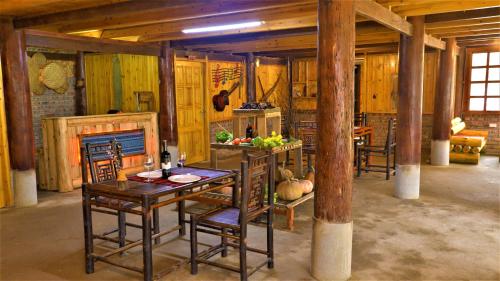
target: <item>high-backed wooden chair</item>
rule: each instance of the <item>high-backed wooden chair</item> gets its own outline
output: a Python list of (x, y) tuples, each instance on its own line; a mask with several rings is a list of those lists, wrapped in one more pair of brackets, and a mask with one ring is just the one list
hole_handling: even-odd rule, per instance
[[(136, 97), (137, 112), (141, 112), (145, 111), (146, 112), (155, 111), (155, 106), (154, 93), (151, 91), (135, 91), (134, 94)], [(142, 110), (143, 105), (147, 106), (146, 107), (146, 110)]]
[[(116, 180), (117, 176), (117, 172), (120, 168), (122, 163), (122, 148), (121, 144), (115, 141), (111, 141), (106, 143), (86, 143), (85, 147), (82, 151), (81, 159), (82, 171), (82, 183), (88, 183), (87, 172), (87, 168), (90, 172), (92, 183), (100, 183), (102, 182)], [(116, 211), (111, 207), (128, 208), (134, 208), (138, 206), (137, 204), (130, 202), (119, 200), (98, 197), (94, 199), (100, 208), (92, 208), (92, 211), (118, 216), (118, 228), (114, 230), (107, 232), (102, 235), (98, 235), (95, 237), (110, 241), (115, 241), (111, 238), (106, 239), (104, 237), (113, 233), (118, 232), (118, 240), (116, 241), (120, 247), (124, 247), (126, 240), (126, 225), (138, 228), (143, 228), (139, 225), (132, 224), (126, 222), (126, 213), (121, 211)], [(159, 233), (159, 214), (157, 210), (153, 215), (153, 229), (154, 233)], [(104, 208), (108, 207), (114, 210), (105, 209)]]
[[(395, 174), (396, 152), (396, 119), (390, 118), (388, 121), (388, 130), (385, 145), (381, 146), (370, 146), (366, 144), (358, 145), (357, 148), (357, 161), (356, 159), (357, 171), (358, 178), (361, 174), (362, 168), (362, 164), (363, 160), (365, 161), (364, 170), (367, 172), (371, 171), (376, 172), (381, 172), (386, 173), (386, 180), (389, 180), (391, 174)], [(385, 157), (385, 165), (372, 164), (369, 162), (370, 158), (370, 155), (381, 156)], [(393, 158), (393, 162), (391, 166), (390, 159), (392, 154)]]
[(364, 112), (360, 112), (362, 113), (355, 113), (354, 116), (354, 126), (364, 127), (367, 126), (367, 114)]
[(307, 155), (307, 166), (309, 170), (311, 170), (312, 164), (312, 155), (316, 155), (317, 134), (317, 130), (318, 126), (316, 121), (300, 121), (295, 124), (295, 128), (296, 138), (302, 140), (302, 149), (303, 153)]
[[(242, 185), (239, 201), (237, 196), (239, 183), (233, 188), (232, 206), (219, 208), (199, 216), (191, 215), (190, 233), (191, 237), (191, 274), (198, 274), (198, 263), (204, 263), (240, 273), (240, 280), (247, 280), (248, 276), (267, 264), (268, 268), (273, 268), (273, 232), (274, 182), (273, 155), (250, 155), (241, 164), (241, 181)], [(267, 220), (267, 250), (258, 249), (247, 246), (247, 225), (250, 221), (265, 213)], [(240, 265), (237, 267), (209, 260), (220, 252), (223, 257), (227, 256), (227, 246), (239, 249), (240, 259)], [(221, 236), (221, 243), (211, 247), (199, 254), (197, 244), (198, 232)], [(252, 269), (247, 270), (247, 250), (266, 255), (266, 260)], [(266, 186), (267, 184), (267, 204), (264, 205)], [(229, 242), (228, 238), (238, 242)]]

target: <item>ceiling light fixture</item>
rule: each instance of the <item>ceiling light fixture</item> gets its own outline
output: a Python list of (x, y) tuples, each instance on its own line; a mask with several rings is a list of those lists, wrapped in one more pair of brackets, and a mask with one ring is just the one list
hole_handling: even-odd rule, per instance
[(263, 24), (265, 22), (261, 21), (253, 21), (251, 22), (247, 22), (235, 24), (231, 24), (214, 26), (195, 28), (185, 29), (181, 31), (186, 34), (193, 33), (211, 32), (238, 29), (257, 27)]

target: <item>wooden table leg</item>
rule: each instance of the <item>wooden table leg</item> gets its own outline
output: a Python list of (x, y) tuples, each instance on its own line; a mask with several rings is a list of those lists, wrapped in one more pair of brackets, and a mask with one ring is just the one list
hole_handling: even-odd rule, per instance
[[(179, 230), (179, 234), (180, 236), (184, 236), (186, 234), (185, 219), (185, 202), (186, 201), (182, 200), (177, 203), (178, 205), (178, 222), (181, 227)], [(184, 192), (182, 191), (178, 193), (178, 196), (183, 196), (184, 194)]]
[(86, 273), (88, 274), (94, 272), (94, 260), (92, 256), (93, 250), (93, 242), (92, 215), (91, 210), (90, 197), (87, 191), (86, 184), (82, 185), (83, 201), (83, 217), (84, 225), (85, 247), (85, 259)]
[[(160, 232), (159, 225), (159, 208), (155, 208), (154, 210), (153, 208), (153, 233), (156, 234)], [(157, 237), (154, 242), (156, 243), (154, 244), (160, 244), (161, 242), (161, 237)]]
[(152, 253), (151, 220), (151, 211), (149, 198), (143, 195), (142, 210), (142, 229), (143, 251), (143, 275), (144, 281), (152, 281), (152, 273), (153, 269), (152, 262)]
[(294, 209), (293, 207), (291, 208), (287, 208), (286, 214), (287, 218), (287, 226), (290, 231), (293, 231), (294, 229)]
[(215, 149), (210, 149), (210, 167), (213, 169), (217, 169), (217, 159), (218, 161), (217, 156), (217, 150)]
[(295, 149), (295, 160), (294, 158), (295, 164), (295, 177), (298, 178), (302, 178), (303, 176), (302, 157), (302, 147), (300, 147)]

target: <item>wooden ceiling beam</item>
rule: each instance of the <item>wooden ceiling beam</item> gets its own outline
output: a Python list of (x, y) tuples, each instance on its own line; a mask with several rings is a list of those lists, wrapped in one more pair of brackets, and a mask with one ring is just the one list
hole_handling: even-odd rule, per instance
[(402, 33), (411, 37), (412, 33), (412, 27), (410, 23), (409, 23), (400, 16), (381, 5), (376, 2), (372, 0), (355, 0), (355, 7), (357, 14), (377, 22), (391, 29)]
[(458, 37), (476, 36), (481, 35), (500, 35), (500, 28), (496, 29), (492, 29), (479, 31), (468, 31), (458, 32), (454, 31), (454, 32), (438, 34), (441, 38)]
[[(401, 16), (414, 16), (434, 14), (453, 12), (470, 10), (487, 8), (498, 7), (499, 5), (498, 0), (478, 0), (474, 1), (468, 0), (452, 0), (430, 1), (421, 0), (423, 1), (410, 0), (413, 2), (411, 4), (392, 7), (391, 10)], [(404, 2), (408, 2), (408, 0), (403, 0)]]
[(29, 27), (56, 26), (60, 32), (69, 32), (109, 28), (119, 28), (132, 26), (140, 24), (147, 24), (191, 19), (212, 16), (231, 14), (269, 9), (274, 9), (296, 5), (316, 1), (310, 0), (241, 0), (237, 1), (225, 0), (157, 0), (153, 1), (133, 1), (111, 5), (43, 16), (34, 18), (22, 19), (15, 22), (17, 28)]
[[(306, 4), (278, 9), (274, 9), (216, 16), (207, 17), (185, 20), (143, 25), (119, 29), (108, 29), (103, 31), (102, 38), (114, 38), (128, 36), (152, 37), (160, 35), (170, 35), (169, 40), (176, 40), (184, 38), (192, 38), (212, 36), (216, 36), (246, 32), (254, 32), (303, 27), (316, 26), (317, 19), (316, 15), (317, 9), (315, 4)], [(189, 28), (219, 25), (227, 23), (233, 23), (246, 22), (249, 21), (265, 21), (265, 23), (259, 27), (236, 30), (230, 30), (222, 32), (218, 32), (191, 34), (186, 34), (182, 33), (182, 29)]]
[(480, 9), (454, 12), (434, 14), (426, 15), (425, 19), (426, 23), (426, 27), (433, 23), (458, 21), (470, 19), (483, 19), (493, 17), (500, 15), (500, 7), (494, 7), (492, 8)]
[(26, 29), (25, 32), (27, 46), (59, 49), (80, 51), (110, 53), (122, 53), (143, 55), (158, 56), (160, 55), (160, 46), (157, 44), (150, 44), (104, 39), (99, 39), (51, 32), (28, 29)]
[(488, 24), (478, 25), (467, 26), (448, 28), (441, 28), (428, 30), (428, 33), (434, 35), (440, 38), (440, 34), (450, 34), (455, 32), (460, 33), (460, 32), (473, 31), (482, 31), (495, 29), (499, 29), (500, 27), (500, 23), (496, 23), (492, 24)]
[(430, 31), (434, 29), (450, 28), (465, 27), (481, 25), (494, 24), (500, 24), (500, 14), (497, 16), (490, 17), (484, 18), (477, 18), (465, 19), (449, 21), (440, 22), (426, 23), (426, 31)]
[(432, 36), (428, 34), (424, 34), (424, 43), (425, 45), (436, 49), (445, 50), (446, 48), (446, 42), (443, 41)]

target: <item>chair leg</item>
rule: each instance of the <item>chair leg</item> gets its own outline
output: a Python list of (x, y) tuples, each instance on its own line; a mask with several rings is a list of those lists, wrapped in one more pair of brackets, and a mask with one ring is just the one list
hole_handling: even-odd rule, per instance
[(118, 231), (119, 247), (121, 247), (125, 246), (126, 228), (126, 213), (122, 211), (118, 211)]
[[(223, 257), (226, 257), (228, 253), (227, 248), (227, 237), (222, 236), (221, 239), (221, 245), (223, 249), (221, 253), (222, 258)], [(227, 230), (226, 228), (222, 228), (222, 234), (227, 234)]]
[[(160, 209), (156, 208), (154, 209), (153, 210), (153, 232), (154, 234), (158, 234), (160, 232), (159, 221), (159, 210)], [(161, 243), (161, 239), (160, 237), (156, 237), (154, 241), (155, 244), (159, 244)]]
[(194, 275), (198, 273), (198, 266), (196, 260), (196, 258), (198, 253), (197, 246), (197, 230), (196, 232), (197, 219), (195, 215), (191, 215), (190, 220), (191, 221), (190, 226), (190, 233), (191, 251), (191, 255), (190, 259), (191, 263), (191, 274)]
[(365, 172), (368, 173), (369, 165), (370, 152), (369, 151), (365, 151)]
[(240, 234), (240, 243), (239, 247), (240, 255), (240, 280), (243, 281), (247, 281), (248, 277), (247, 270), (247, 256), (246, 252), (247, 248), (246, 229), (242, 229), (245, 227), (242, 227)]
[(387, 152), (386, 159), (386, 180), (389, 180), (390, 178), (390, 160), (391, 152), (390, 148)]
[(361, 172), (362, 158), (361, 151), (358, 146), (356, 146), (357, 156), (356, 160), (357, 172), (357, 177), (359, 177), (361, 176)]
[(273, 214), (271, 210), (270, 209), (267, 213), (267, 247), (268, 265), (267, 263), (268, 268), (274, 268), (274, 257), (273, 236)]

